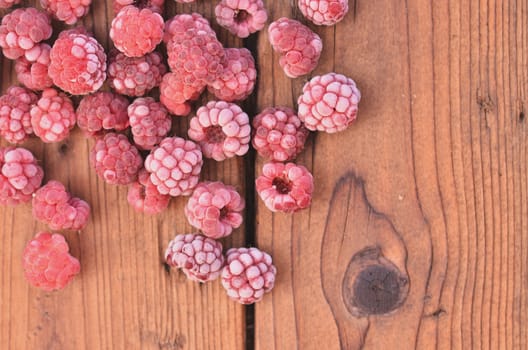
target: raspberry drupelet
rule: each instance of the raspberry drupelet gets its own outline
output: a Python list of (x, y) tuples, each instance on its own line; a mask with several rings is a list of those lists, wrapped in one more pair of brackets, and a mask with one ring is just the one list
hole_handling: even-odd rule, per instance
[(150, 174), (150, 179), (161, 194), (167, 194), (174, 197), (182, 195), (185, 196), (190, 195), (198, 183), (201, 170), (203, 164), (202, 153), (198, 145), (191, 141), (178, 137), (167, 137), (155, 148), (151, 152), (147, 157), (145, 161), (145, 168)]
[(149, 173), (145, 169), (141, 169), (138, 174), (138, 180), (130, 185), (128, 190), (127, 199), (128, 203), (137, 211), (146, 213), (151, 215), (160, 213), (167, 208), (171, 197), (168, 195), (163, 195), (159, 193), (155, 185), (151, 182)]
[(302, 14), (313, 23), (317, 25), (324, 25), (329, 26), (334, 25), (343, 19), (349, 9), (348, 0), (298, 0), (298, 6)]
[(214, 280), (220, 276), (221, 270), (224, 265), (224, 257), (222, 253), (222, 244), (216, 240), (197, 234), (184, 234), (178, 235), (170, 241), (165, 253), (165, 260), (169, 266), (181, 269), (190, 280), (198, 282), (205, 282)]
[(20, 0), (0, 0), (0, 8), (2, 9), (6, 9), (12, 7), (12, 6), (20, 3), (22, 1)]
[(161, 14), (163, 13), (164, 4), (164, 0), (113, 0), (113, 10), (115, 15), (123, 8), (130, 5), (134, 6), (141, 9), (143, 8), (147, 8), (154, 12)]
[(43, 91), (41, 96), (35, 105), (33, 105), (30, 111), (32, 128), (36, 136), (46, 143), (57, 142), (62, 140), (69, 136), (70, 130), (75, 126), (76, 118), (72, 100), (63, 93), (52, 88), (48, 88)]
[(263, 298), (264, 294), (270, 292), (274, 286), (276, 272), (276, 267), (273, 265), (271, 256), (265, 252), (253, 247), (249, 248), (232, 248), (227, 251), (226, 256), (226, 264), (221, 273), (221, 282), (226, 291), (228, 296), (233, 300), (243, 304), (252, 304), (259, 301)]
[(160, 85), (160, 102), (172, 113), (179, 116), (184, 116), (190, 113), (191, 108), (189, 102), (198, 99), (205, 87), (204, 83), (200, 81), (196, 81), (192, 75), (183, 76), (178, 74), (169, 72), (170, 73), (165, 74)]
[(31, 123), (30, 109), (32, 104), (36, 102), (38, 98), (33, 92), (25, 88), (16, 86), (12, 86), (7, 89), (6, 93), (0, 97), (0, 136), (11, 143), (19, 143), (23, 142), (33, 133), (33, 129)]
[(0, 148), (0, 204), (5, 205), (16, 205), (22, 203), (26, 203), (30, 201), (34, 192), (40, 187), (44, 174), (43, 170), (38, 164), (32, 153), (26, 149), (22, 148), (17, 148), (9, 147), (7, 148)]
[(190, 14), (178, 14), (173, 17), (167, 21), (165, 23), (163, 42), (168, 45), (171, 40), (175, 37), (178, 37), (182, 35), (189, 29), (203, 30), (215, 36), (217, 35), (210, 26), (210, 22), (199, 13), (192, 13)]
[(245, 202), (233, 186), (226, 185), (221, 182), (202, 182), (196, 187), (185, 208), (184, 212), (190, 224), (203, 232), (204, 235), (216, 239), (230, 235), (234, 229), (240, 227), (243, 219), (242, 212), (245, 207)]
[(5, 57), (12, 59), (16, 59), (24, 55), (26, 51), (31, 49), (38, 43), (51, 37), (52, 30), (50, 17), (44, 12), (35, 8), (22, 8), (16, 9), (10, 13), (6, 14), (2, 19), (0, 26), (0, 46)]
[(189, 137), (199, 143), (205, 157), (214, 159), (220, 161), (236, 156), (241, 156), (247, 153), (249, 149), (249, 145), (251, 129), (249, 123), (249, 117), (238, 105), (223, 101), (209, 101), (206, 105), (199, 108), (196, 113), (196, 116), (191, 119), (188, 133)]
[(87, 135), (91, 136), (95, 135), (104, 130), (116, 130), (118, 131), (126, 129), (129, 125), (129, 120), (127, 110), (129, 103), (127, 99), (123, 96), (109, 92), (102, 92), (100, 91), (82, 98), (76, 111), (77, 119), (77, 124)]
[(298, 115), (308, 129), (333, 133), (345, 130), (357, 118), (358, 106), (362, 95), (353, 80), (341, 74), (333, 73), (329, 73), (324, 75), (314, 77), (304, 85), (302, 94), (298, 99)]
[(257, 75), (254, 58), (249, 50), (245, 48), (226, 48), (224, 58), (222, 62), (223, 71), (216, 80), (208, 86), (208, 90), (220, 100), (231, 102), (245, 99), (251, 94), (254, 88)]
[(92, 0), (40, 0), (41, 6), (49, 13), (53, 15), (53, 17), (70, 25), (75, 24), (79, 19), (83, 17), (88, 13)]
[(246, 38), (251, 34), (260, 30), (265, 26), (267, 19), (267, 13), (262, 0), (221, 0), (215, 8), (215, 14), (218, 24), (225, 28), (233, 34), (241, 38)]
[(171, 128), (172, 122), (171, 118), (166, 110), (161, 103), (157, 102), (151, 97), (144, 98), (137, 98), (128, 106), (128, 114), (134, 142), (138, 148), (149, 150), (159, 143), (167, 135)]
[(51, 47), (47, 44), (43, 43), (39, 43), (29, 50), (25, 52), (24, 56), (19, 57), (16, 61), (15, 66), (15, 71), (17, 74), (17, 79), (26, 87), (33, 90), (43, 90), (52, 86), (54, 84), (48, 74), (48, 67), (50, 64), (50, 55)]
[(126, 185), (134, 182), (137, 178), (138, 172), (142, 165), (142, 159), (137, 148), (131, 144), (125, 135), (112, 133), (108, 133), (104, 137), (97, 140), (90, 154), (90, 161), (99, 177), (109, 184)]
[(300, 153), (303, 148), (309, 132), (304, 126), (294, 110), (288, 107), (270, 107), (265, 109), (253, 118), (253, 135), (252, 142), (253, 146), (261, 156), (272, 161), (285, 162), (293, 159)]
[(256, 180), (256, 189), (260, 197), (264, 202), (267, 208), (274, 212), (279, 212), (291, 213), (308, 207), (311, 203), (314, 186), (312, 174), (303, 166), (292, 163), (268, 163), (263, 166), (262, 174)]
[(295, 78), (309, 73), (314, 70), (318, 63), (323, 46), (321, 38), (309, 28), (301, 23), (295, 20), (283, 17), (271, 23), (268, 28), (269, 40), (274, 50), (280, 54), (279, 63), (288, 77)]
[(80, 271), (80, 264), (78, 260), (69, 254), (69, 247), (63, 235), (46, 232), (39, 232), (33, 239), (29, 241), (24, 250), (22, 261), (26, 280), (33, 286), (48, 291), (59, 290), (64, 288)]

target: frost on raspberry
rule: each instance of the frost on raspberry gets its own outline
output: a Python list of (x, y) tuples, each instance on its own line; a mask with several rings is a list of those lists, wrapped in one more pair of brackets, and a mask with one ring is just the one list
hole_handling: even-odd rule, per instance
[(92, 0), (40, 0), (41, 7), (54, 16), (53, 17), (70, 25), (76, 23), (79, 19), (83, 17), (89, 12), (89, 8)]
[(199, 13), (192, 13), (190, 14), (178, 14), (173, 17), (167, 21), (165, 23), (163, 42), (168, 45), (171, 40), (175, 37), (177, 38), (183, 35), (190, 29), (202, 30), (208, 32), (212, 35), (216, 36), (216, 34), (210, 26), (210, 22)]
[(43, 170), (38, 164), (32, 153), (28, 150), (23, 148), (17, 148), (9, 147), (7, 148), (0, 148), (0, 204), (5, 205), (16, 205), (21, 203), (25, 203), (30, 201), (34, 192), (40, 187), (44, 174)]
[(219, 4), (215, 7), (215, 14), (218, 24), (230, 31), (233, 34), (241, 38), (246, 38), (251, 34), (261, 30), (264, 27), (267, 20), (267, 13), (262, 0), (221, 0)]
[(191, 119), (188, 134), (190, 138), (199, 143), (205, 157), (214, 159), (220, 161), (236, 156), (241, 156), (247, 153), (249, 149), (249, 145), (251, 129), (249, 123), (249, 117), (238, 105), (223, 101), (210, 101), (206, 105), (199, 108), (196, 113), (196, 116)]
[(141, 169), (138, 174), (138, 180), (130, 185), (128, 191), (127, 200), (132, 207), (137, 211), (146, 213), (151, 215), (160, 213), (167, 208), (171, 197), (168, 195), (164, 195), (159, 193), (156, 186), (151, 182), (149, 173), (145, 169)]
[(302, 14), (316, 25), (325, 25), (327, 26), (334, 25), (343, 19), (349, 9), (348, 0), (298, 0), (298, 6)]
[(178, 116), (184, 116), (190, 113), (191, 108), (189, 102), (198, 99), (205, 87), (205, 84), (201, 81), (196, 81), (192, 75), (183, 76), (175, 73), (168, 72), (170, 73), (165, 74), (160, 85), (160, 101), (170, 112)]
[(157, 102), (151, 97), (147, 97), (145, 98), (137, 98), (128, 106), (128, 114), (134, 142), (140, 149), (145, 149), (150, 150), (156, 145), (167, 135), (171, 128), (172, 122), (171, 118), (165, 108), (161, 103)]
[(341, 74), (333, 73), (329, 73), (321, 76), (315, 76), (308, 82), (304, 85), (302, 94), (298, 99), (298, 115), (308, 129), (333, 133), (345, 130), (350, 124), (356, 120), (361, 94), (355, 83), (352, 79)]
[(77, 126), (88, 135), (92, 136), (97, 134), (103, 130), (125, 130), (129, 125), (129, 120), (127, 110), (129, 103), (125, 97), (109, 92), (99, 92), (85, 96), (80, 102), (76, 111), (77, 119)]
[(15, 70), (17, 74), (17, 79), (26, 87), (33, 90), (43, 90), (52, 86), (54, 84), (48, 74), (48, 67), (50, 64), (50, 55), (51, 47), (47, 44), (41, 43), (36, 45), (31, 49), (25, 52), (24, 56), (19, 57), (16, 61), (15, 66)]
[(113, 0), (113, 7), (114, 15), (118, 14), (119, 11), (123, 8), (130, 5), (134, 6), (140, 9), (147, 8), (154, 12), (161, 14), (163, 13), (164, 0)]
[(19, 143), (23, 142), (33, 133), (33, 129), (31, 125), (31, 120), (30, 111), (31, 105), (37, 101), (37, 96), (31, 91), (25, 88), (16, 86), (12, 86), (7, 89), (6, 93), (0, 97), (0, 136), (11, 143)]
[(31, 122), (34, 132), (44, 143), (58, 142), (68, 137), (71, 129), (75, 126), (76, 118), (73, 103), (65, 94), (52, 88), (48, 88), (42, 92), (41, 98), (37, 102), (30, 110)]

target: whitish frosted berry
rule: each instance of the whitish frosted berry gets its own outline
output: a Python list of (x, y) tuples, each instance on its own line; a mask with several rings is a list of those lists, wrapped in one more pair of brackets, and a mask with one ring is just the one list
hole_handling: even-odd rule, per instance
[(11, 143), (20, 143), (24, 141), (33, 133), (33, 129), (31, 125), (31, 120), (30, 111), (31, 105), (37, 101), (37, 96), (32, 92), (25, 88), (16, 86), (12, 86), (7, 89), (6, 93), (0, 97), (0, 136)]
[(129, 103), (125, 97), (109, 92), (99, 92), (85, 96), (80, 102), (76, 111), (77, 117), (77, 124), (82, 131), (91, 136), (96, 134), (103, 130), (125, 130), (129, 125), (129, 120), (127, 110)]
[(221, 0), (215, 8), (215, 14), (218, 24), (227, 29), (233, 34), (241, 38), (246, 38), (251, 34), (260, 30), (264, 27), (267, 20), (267, 13), (262, 0)]
[(32, 128), (35, 134), (45, 143), (58, 142), (69, 136), (70, 130), (75, 126), (76, 118), (72, 100), (63, 93), (52, 88), (48, 88), (43, 91), (41, 96), (35, 105), (33, 105), (30, 111)]
[(348, 0), (298, 0), (298, 6), (304, 16), (315, 24), (318, 25), (325, 25), (329, 26), (337, 23), (343, 19), (349, 9)]
[(26, 149), (22, 148), (17, 148), (9, 147), (7, 148), (0, 148), (0, 204), (5, 205), (16, 205), (21, 203), (25, 203), (30, 201), (34, 192), (40, 187), (44, 174), (43, 170), (38, 164), (32, 153)]

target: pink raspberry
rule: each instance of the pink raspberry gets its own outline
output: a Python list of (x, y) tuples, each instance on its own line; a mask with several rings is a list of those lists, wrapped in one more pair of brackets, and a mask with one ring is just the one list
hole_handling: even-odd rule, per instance
[(186, 102), (198, 99), (205, 87), (204, 82), (193, 80), (193, 75), (182, 76), (178, 74), (168, 72), (170, 73), (165, 74), (160, 85), (160, 100), (173, 114), (181, 116), (187, 115), (190, 111), (190, 105)]
[(138, 172), (142, 165), (142, 159), (137, 148), (130, 143), (125, 135), (112, 133), (108, 133), (102, 138), (97, 141), (90, 154), (90, 161), (96, 172), (101, 178), (109, 184), (126, 185), (134, 182), (137, 178)]
[(160, 213), (167, 208), (171, 197), (168, 195), (163, 195), (159, 193), (155, 185), (151, 182), (149, 173), (144, 169), (141, 169), (138, 174), (138, 180), (130, 185), (128, 190), (127, 199), (129, 203), (136, 211), (151, 214), (156, 214)]
[(160, 142), (167, 135), (171, 128), (172, 121), (166, 110), (161, 103), (157, 102), (152, 97), (148, 97), (135, 99), (133, 103), (128, 106), (128, 113), (131, 129), (135, 144), (141, 149), (151, 149)]
[(129, 5), (132, 5), (136, 7), (141, 9), (143, 8), (147, 8), (156, 13), (162, 14), (164, 5), (164, 0), (114, 0), (113, 5), (114, 15), (118, 14), (121, 9)]
[(140, 9), (134, 6), (127, 6), (120, 10), (112, 22), (110, 32), (110, 36), (116, 48), (127, 56), (132, 57), (140, 57), (153, 51), (158, 44), (162, 41), (164, 26), (163, 19), (159, 13), (154, 12), (147, 8)]
[(18, 4), (22, 1), (20, 0), (0, 0), (0, 8), (6, 9), (11, 7), (16, 4)]
[(35, 134), (45, 143), (58, 142), (69, 136), (69, 132), (75, 125), (76, 117), (72, 101), (63, 93), (51, 88), (43, 90), (41, 97), (35, 105), (33, 105), (30, 111), (31, 119), (31, 123)]
[(303, 166), (292, 163), (268, 163), (263, 166), (262, 175), (256, 179), (256, 189), (260, 197), (264, 202), (267, 208), (274, 212), (280, 211), (287, 213), (291, 213), (308, 207), (311, 203), (314, 184), (312, 174)]
[(300, 153), (303, 148), (309, 132), (304, 126), (294, 110), (288, 107), (270, 107), (265, 109), (253, 118), (253, 137), (252, 142), (253, 146), (261, 156), (274, 161), (282, 162), (292, 160)]
[(321, 76), (315, 76), (308, 82), (304, 85), (302, 94), (298, 99), (298, 115), (308, 129), (328, 132), (333, 133), (344, 130), (356, 119), (358, 110), (358, 105), (361, 98), (361, 94), (353, 80), (343, 75), (335, 73), (329, 73)]
[(241, 214), (246, 204), (234, 187), (226, 185), (221, 182), (202, 182), (196, 187), (185, 208), (185, 214), (190, 224), (203, 232), (204, 235), (216, 239), (225, 237), (231, 234), (233, 229), (238, 228), (241, 224), (243, 219)]
[(272, 259), (270, 255), (256, 248), (232, 248), (227, 251), (226, 256), (226, 264), (221, 273), (221, 282), (227, 293), (230, 298), (242, 304), (252, 304), (259, 301), (263, 298), (264, 294), (270, 292), (274, 286), (276, 271), (276, 267), (272, 264)]
[(86, 32), (76, 28), (61, 33), (53, 45), (50, 54), (51, 63), (48, 69), (48, 73), (54, 84), (63, 90), (74, 95), (83, 95), (97, 91), (102, 85), (106, 78), (106, 55), (102, 46), (92, 37), (82, 32)]
[(155, 148), (151, 152), (147, 157), (145, 161), (145, 168), (150, 174), (150, 179), (161, 194), (168, 194), (172, 196), (190, 195), (198, 183), (201, 170), (203, 164), (202, 153), (198, 145), (191, 141), (178, 137), (167, 137)]
[(251, 34), (260, 30), (265, 26), (267, 19), (267, 13), (262, 0), (221, 0), (219, 4), (215, 8), (215, 13), (216, 19), (219, 25), (225, 28), (233, 34), (241, 38), (246, 38)]
[(41, 6), (49, 13), (53, 15), (57, 19), (64, 22), (69, 25), (74, 24), (81, 18), (85, 16), (89, 11), (91, 0), (40, 0)]
[(77, 124), (79, 128), (89, 135), (95, 135), (104, 130), (125, 130), (129, 125), (129, 121), (127, 111), (129, 104), (128, 100), (124, 97), (110, 92), (97, 92), (82, 98), (76, 111), (77, 117)]
[(224, 265), (224, 257), (222, 253), (222, 247), (221, 243), (210, 238), (197, 234), (186, 234), (184, 235), (178, 235), (171, 241), (170, 241), (165, 253), (165, 260), (169, 266), (181, 269), (190, 280), (198, 282), (205, 282), (214, 280), (220, 276), (221, 270)]
[(10, 147), (6, 148), (0, 148), (0, 204), (5, 205), (16, 205), (20, 203), (26, 203), (30, 201), (32, 195), (40, 186), (44, 175), (43, 170), (39, 165), (31, 152), (23, 148), (15, 148)]
[(26, 280), (33, 286), (48, 291), (59, 290), (64, 288), (80, 271), (80, 264), (78, 260), (69, 254), (69, 247), (63, 236), (59, 234), (46, 232), (39, 232), (25, 247), (22, 261)]
[(298, 6), (304, 16), (315, 24), (318, 25), (324, 25), (329, 26), (337, 23), (342, 20), (348, 11), (348, 0), (298, 0)]
[(225, 56), (222, 62), (223, 69), (221, 75), (211, 84), (208, 87), (209, 92), (215, 95), (218, 99), (229, 102), (246, 99), (252, 93), (257, 76), (254, 59), (250, 51), (245, 48), (227, 48), (225, 51)]
[(51, 37), (52, 31), (51, 22), (49, 16), (44, 12), (35, 8), (22, 8), (16, 9), (2, 18), (0, 29), (0, 47), (2, 48), (4, 56), (10, 59), (16, 59), (24, 55), (26, 51), (31, 49), (38, 43)]
[(215, 36), (217, 35), (210, 26), (210, 22), (199, 13), (192, 13), (190, 14), (180, 14), (176, 15), (167, 21), (165, 23), (165, 27), (163, 40), (166, 45), (171, 41), (174, 36), (178, 37), (184, 34), (189, 29), (203, 30)]
[(196, 116), (191, 119), (188, 133), (189, 137), (199, 143), (205, 157), (212, 158), (218, 161), (233, 157), (236, 155), (241, 156), (248, 153), (251, 129), (249, 123), (249, 117), (238, 105), (222, 101), (210, 101), (206, 105), (199, 108), (196, 113)]
[(52, 180), (36, 191), (32, 201), (32, 212), (34, 217), (38, 220), (48, 225), (53, 230), (58, 230), (69, 229), (78, 231), (83, 229), (87, 224), (90, 213), (90, 206), (84, 201), (78, 198), (73, 197), (66, 190), (63, 184), (57, 181)]
[(24, 141), (33, 133), (33, 129), (31, 125), (31, 117), (29, 112), (32, 104), (34, 104), (37, 100), (37, 96), (31, 91), (25, 88), (16, 86), (12, 86), (7, 89), (6, 94), (0, 97), (0, 136), (2, 137), (11, 143), (20, 143)]
[(163, 61), (162, 55), (157, 52), (152, 52), (140, 57), (128, 57), (117, 51), (110, 55), (110, 57), (107, 74), (111, 87), (121, 94), (131, 96), (142, 96), (161, 83), (162, 77), (167, 71), (167, 68)]
[(54, 84), (48, 74), (48, 67), (50, 64), (50, 55), (51, 47), (47, 44), (41, 43), (36, 45), (31, 49), (25, 52), (25, 55), (20, 57), (16, 60), (15, 69), (19, 81), (28, 88), (34, 90), (43, 90), (52, 86)]
[(270, 24), (268, 29), (269, 39), (274, 50), (280, 54), (279, 63), (288, 77), (295, 78), (309, 73), (314, 70), (318, 63), (323, 46), (321, 38), (306, 26), (297, 21), (283, 17), (276, 21)]

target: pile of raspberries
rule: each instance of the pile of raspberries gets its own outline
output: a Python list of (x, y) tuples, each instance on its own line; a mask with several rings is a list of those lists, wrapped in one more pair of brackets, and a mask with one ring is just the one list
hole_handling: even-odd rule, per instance
[[(11, 86), (0, 98), (0, 137), (14, 145), (22, 143), (33, 134), (47, 144), (65, 140), (76, 125), (95, 142), (89, 156), (94, 172), (108, 184), (128, 186), (127, 201), (136, 211), (154, 215), (166, 210), (172, 197), (189, 196), (183, 213), (197, 232), (177, 235), (169, 242), (164, 258), (169, 266), (180, 269), (190, 280), (205, 282), (220, 278), (229, 298), (244, 304), (257, 302), (274, 287), (276, 269), (270, 255), (256, 248), (231, 248), (224, 253), (220, 240), (242, 225), (245, 202), (235, 187), (218, 181), (199, 181), (204, 157), (219, 161), (246, 154), (251, 145), (266, 161), (256, 182), (256, 189), (265, 206), (274, 212), (294, 213), (310, 206), (314, 189), (313, 176), (307, 168), (294, 162), (311, 131), (338, 132), (344, 130), (355, 120), (361, 95), (354, 81), (342, 74), (332, 73), (314, 76), (305, 84), (296, 109), (286, 106), (270, 106), (251, 118), (237, 103), (252, 95), (257, 77), (256, 64), (251, 52), (245, 48), (224, 48), (207, 19), (197, 13), (179, 14), (167, 20), (162, 17), (164, 0), (114, 0), (115, 15), (109, 34), (114, 48), (107, 53), (94, 36), (81, 26), (74, 26), (60, 32), (52, 43), (52, 18), (72, 26), (89, 11), (91, 0), (40, 0), (41, 8), (16, 8), (1, 19), (0, 46), (5, 57), (14, 60), (20, 86)], [(82, 230), (88, 223), (91, 208), (87, 202), (72, 195), (61, 182), (50, 180), (42, 186), (44, 171), (30, 151), (21, 147), (0, 147), (0, 205), (15, 205), (31, 201), (33, 216), (53, 230)], [(80, 270), (80, 262), (69, 253), (69, 246), (62, 234), (50, 232), (39, 232), (27, 245), (23, 253), (23, 265), (28, 283), (48, 291), (64, 288)], [(292, 78), (308, 75), (316, 68), (323, 48), (322, 39), (304, 23), (288, 18), (280, 18), (268, 24), (268, 38), (286, 75)], [(215, 9), (216, 23), (242, 39), (263, 29), (269, 20), (263, 0), (220, 0)], [(314, 25), (333, 25), (342, 20), (348, 10), (348, 0), (298, 0), (299, 9)], [(171, 133), (173, 118), (188, 116), (194, 109), (186, 139)], [(205, 89), (215, 98), (202, 106), (193, 106)], [(10, 8), (20, 0), (0, 0), (0, 8)], [(166, 55), (156, 49), (161, 45), (166, 47)], [(186, 4), (195, 0), (175, 0)], [(82, 97), (73, 101), (72, 94)]]

